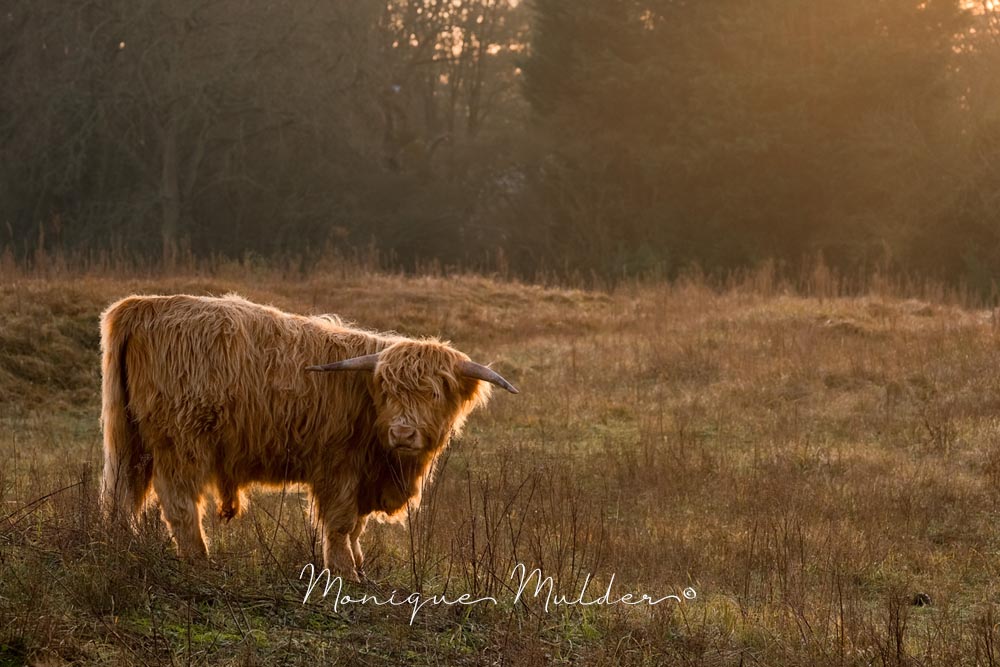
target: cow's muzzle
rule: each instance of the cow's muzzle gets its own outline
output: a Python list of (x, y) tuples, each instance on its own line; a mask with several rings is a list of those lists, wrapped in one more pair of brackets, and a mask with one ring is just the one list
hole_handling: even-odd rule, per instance
[(391, 447), (396, 448), (415, 449), (419, 447), (419, 435), (417, 429), (413, 426), (398, 424), (389, 427), (389, 443)]

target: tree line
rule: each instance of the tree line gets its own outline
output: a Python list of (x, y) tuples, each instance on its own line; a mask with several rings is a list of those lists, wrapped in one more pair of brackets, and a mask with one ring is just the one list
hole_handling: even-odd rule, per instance
[(792, 263), (817, 254), (842, 268), (888, 266), (989, 290), (1000, 267), (1000, 78), (1000, 8), (961, 0), (835, 0), (808, 4), (794, 0), (412, 0), (312, 2), (118, 0), (12, 0), (0, 16), (0, 249), (17, 262), (31, 263), (39, 252), (93, 253), (111, 251), (168, 263), (180, 255), (297, 258), (316, 263), (331, 254), (375, 251), (395, 266), (411, 269), (431, 261), (448, 266), (506, 270), (528, 278), (544, 273), (605, 276), (672, 275), (691, 266), (724, 272), (769, 260)]

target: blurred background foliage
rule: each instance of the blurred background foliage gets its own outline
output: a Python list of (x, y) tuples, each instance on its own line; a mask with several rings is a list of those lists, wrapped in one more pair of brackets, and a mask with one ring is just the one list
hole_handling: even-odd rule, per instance
[(391, 267), (412, 271), (429, 264), (520, 276), (669, 277), (692, 266), (719, 274), (769, 261), (788, 268), (815, 256), (843, 270), (898, 270), (991, 291), (1000, 262), (1000, 4), (957, 0), (533, 0), (252, 1), (152, 0), (8, 0), (0, 18), (0, 248), (9, 261), (30, 266), (44, 253), (86, 258), (113, 255), (169, 264), (185, 257), (291, 259), (309, 268), (334, 255), (374, 254)]

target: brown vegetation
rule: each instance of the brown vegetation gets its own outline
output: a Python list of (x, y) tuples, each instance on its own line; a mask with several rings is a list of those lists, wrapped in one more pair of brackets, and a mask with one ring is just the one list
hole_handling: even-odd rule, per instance
[[(208, 277), (117, 278), (73, 275), (41, 280), (7, 273), (0, 292), (0, 663), (205, 664), (545, 664), (992, 665), (997, 659), (996, 515), (1000, 506), (1000, 344), (997, 316), (928, 293), (915, 300), (875, 284), (866, 296), (848, 297), (820, 270), (806, 295), (762, 272), (719, 290), (700, 280), (627, 286), (605, 292), (542, 288), (469, 276), (409, 278), (360, 272), (292, 278), (233, 269)], [(231, 290), (294, 312), (334, 312), (370, 327), (415, 335), (443, 335), (475, 359), (490, 360), (522, 390), (517, 400), (494, 401), (450, 448), (420, 511), (401, 526), (375, 526), (365, 568), (382, 588), (497, 596), (500, 606), (425, 607), (410, 627), (408, 609), (356, 605), (336, 613), (327, 600), (303, 604), (299, 568), (321, 557), (297, 495), (260, 495), (239, 523), (206, 526), (220, 559), (209, 567), (188, 567), (170, 555), (168, 537), (152, 515), (138, 537), (105, 534), (96, 523), (97, 473), (100, 461), (98, 316), (105, 303), (131, 292), (222, 294)], [(693, 587), (698, 599), (650, 608), (511, 606), (508, 576), (515, 562), (539, 567), (571, 594), (590, 572), (599, 593), (614, 573), (617, 590), (667, 594)]]

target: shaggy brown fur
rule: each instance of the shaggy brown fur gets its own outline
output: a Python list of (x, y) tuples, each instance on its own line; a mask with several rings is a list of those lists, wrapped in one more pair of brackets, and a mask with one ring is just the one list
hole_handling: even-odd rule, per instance
[[(104, 465), (102, 496), (105, 509), (134, 521), (154, 491), (180, 553), (187, 557), (207, 555), (202, 523), (206, 492), (214, 491), (224, 520), (238, 515), (245, 504), (244, 489), (250, 485), (302, 484), (313, 496), (313, 516), (324, 537), (324, 563), (333, 572), (352, 577), (361, 571), (363, 557), (358, 541), (370, 515), (388, 519), (419, 503), (420, 491), (438, 455), (475, 407), (487, 404), (491, 385), (459, 374), (458, 366), (469, 358), (446, 343), (371, 333), (347, 327), (335, 318), (292, 315), (230, 295), (223, 298), (180, 296), (132, 296), (112, 304), (102, 316)], [(307, 366), (379, 352), (375, 372), (306, 373)], [(402, 423), (413, 439), (409, 446), (395, 446), (389, 429)]]

